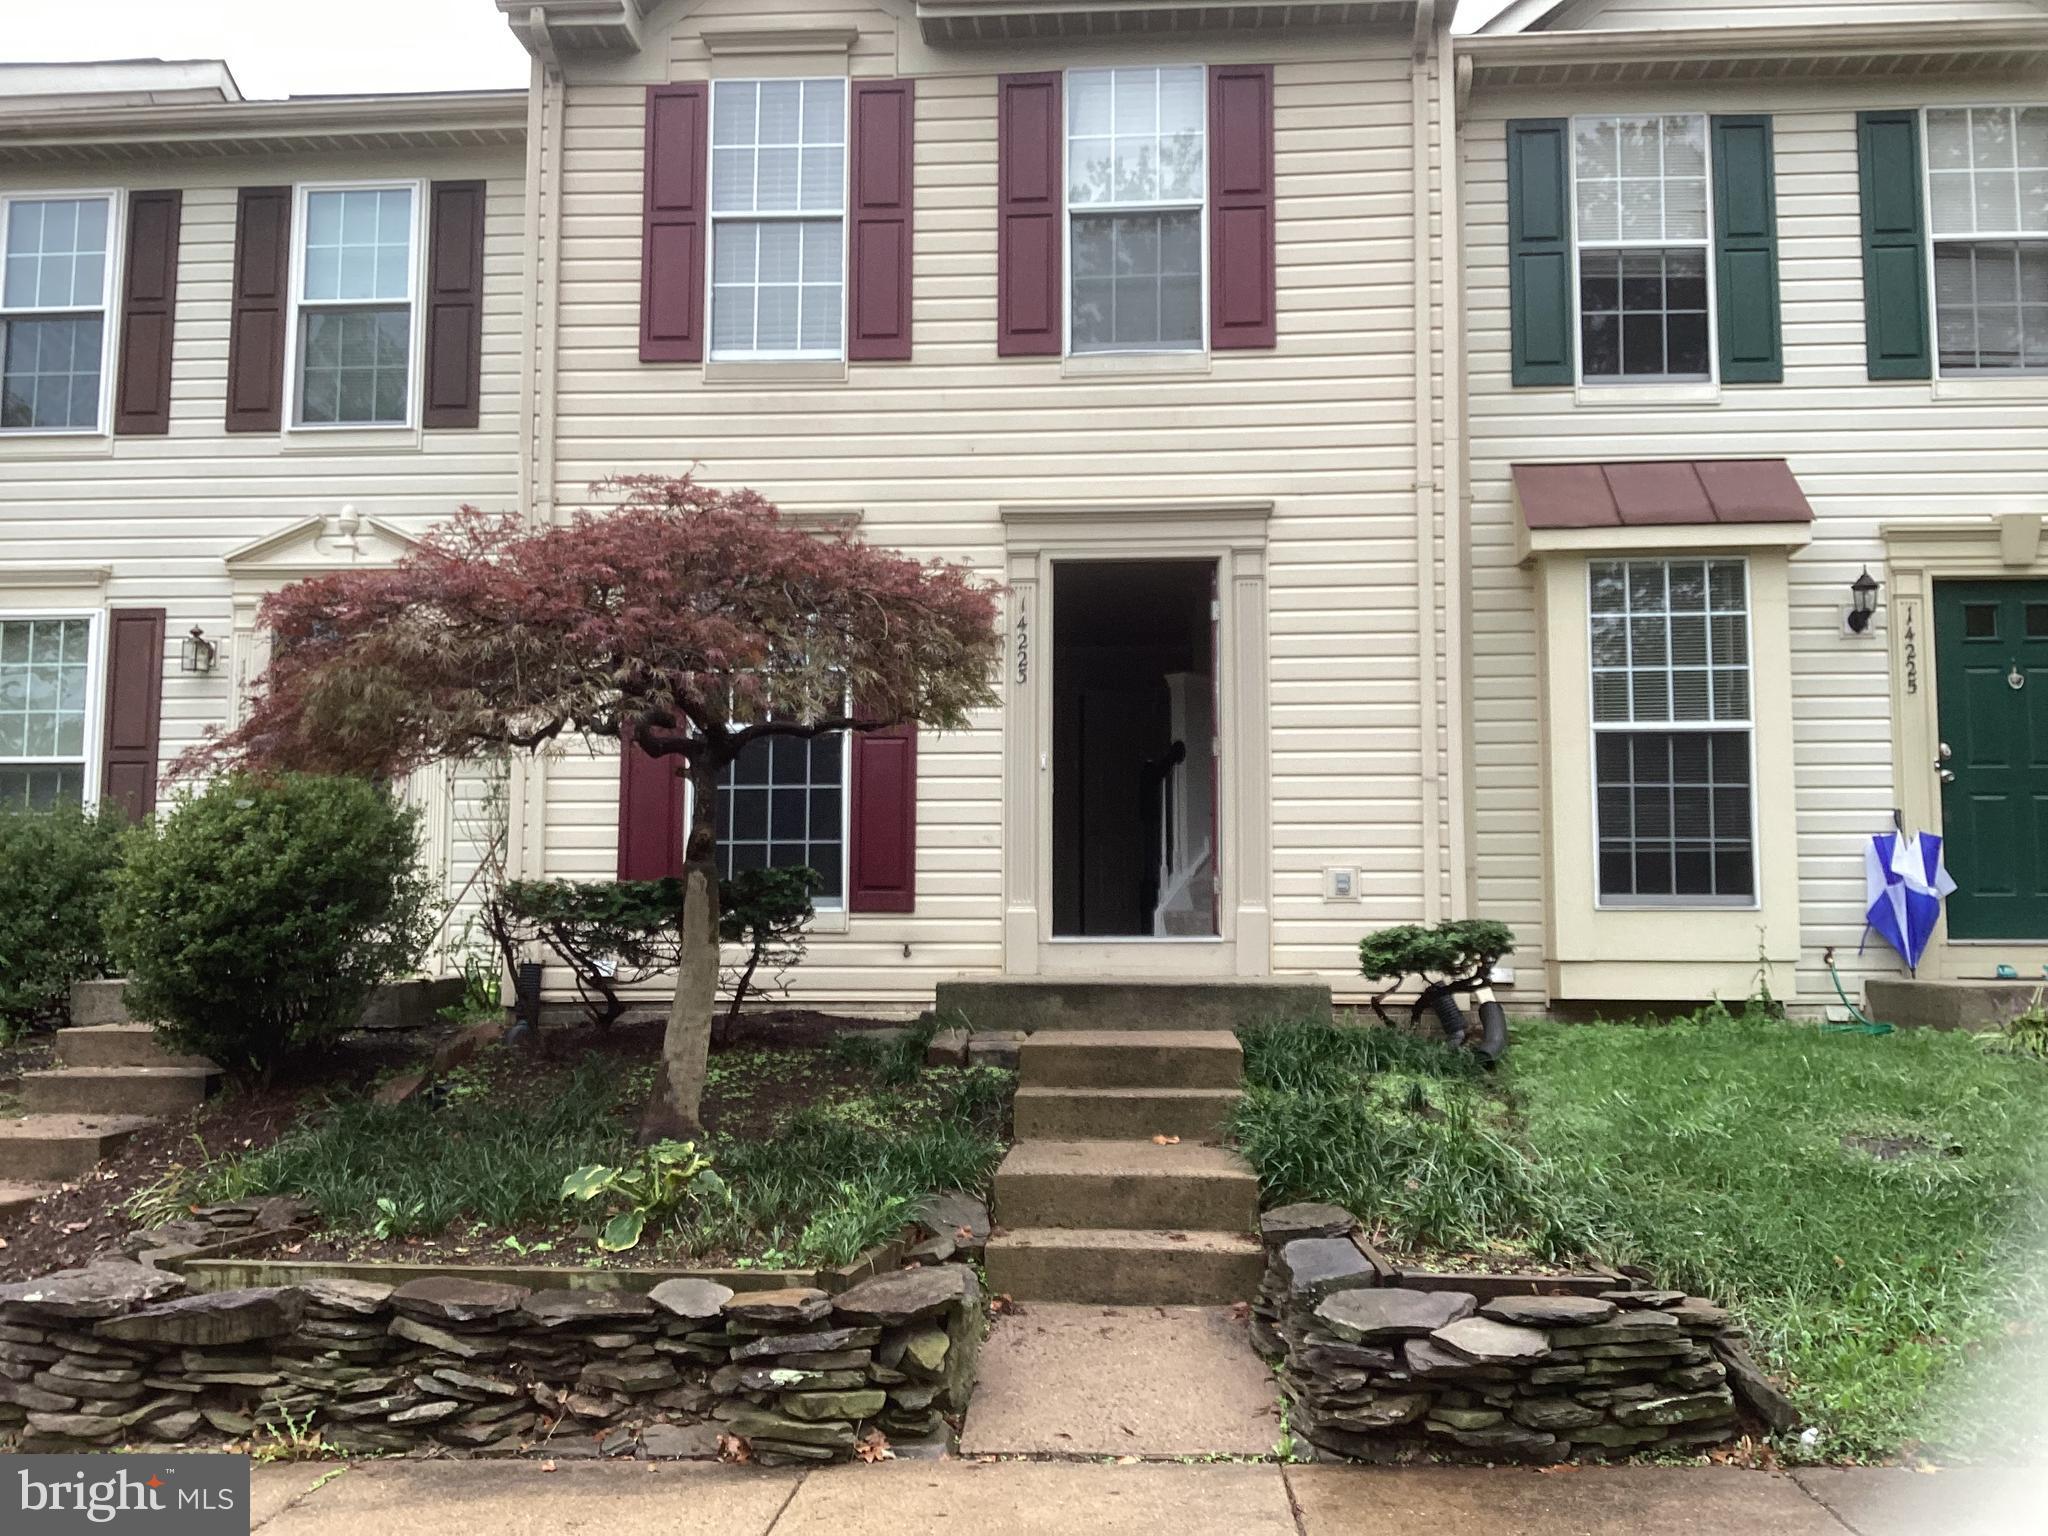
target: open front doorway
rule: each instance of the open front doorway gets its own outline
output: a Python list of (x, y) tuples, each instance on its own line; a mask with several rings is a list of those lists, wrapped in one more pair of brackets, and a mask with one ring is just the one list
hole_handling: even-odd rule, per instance
[(1052, 724), (1052, 934), (1059, 939), (1213, 938), (1220, 933), (1218, 833), (1219, 733), (1217, 729), (1218, 567), (1214, 560), (1055, 560), (1053, 567)]

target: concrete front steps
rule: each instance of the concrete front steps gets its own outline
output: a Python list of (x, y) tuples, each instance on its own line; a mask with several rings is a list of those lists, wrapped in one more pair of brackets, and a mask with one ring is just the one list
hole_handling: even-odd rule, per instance
[(1255, 1023), (1332, 1018), (1332, 994), (1327, 984), (1280, 979), (1236, 979), (1193, 982), (1125, 979), (959, 978), (937, 984), (935, 1006), (939, 1015), (963, 1014), (976, 1031), (1119, 1030), (1233, 1031)]
[(1020, 1049), (1015, 1142), (997, 1172), (994, 1193), (998, 1229), (987, 1246), (991, 1288), (1018, 1299), (1117, 1305), (1210, 1305), (1250, 1299), (1261, 1281), (1262, 1253), (1255, 1235), (1259, 1191), (1252, 1169), (1219, 1143), (1239, 1094), (1243, 1055), (1234, 1034), (1222, 1029), (1046, 1029), (1027, 1038)]
[(55, 1068), (22, 1074), (20, 1089), (24, 1116), (0, 1121), (0, 1169), (8, 1182), (0, 1185), (0, 1215), (19, 1208), (45, 1192), (37, 1186), (74, 1179), (119, 1150), (136, 1132), (165, 1117), (182, 1114), (198, 1106), (221, 1082), (221, 1071), (205, 1058), (170, 1055), (159, 1048), (149, 1026), (127, 1019), (118, 982), (94, 982), (73, 989), (73, 1017), (92, 1021), (60, 1029), (55, 1038)]

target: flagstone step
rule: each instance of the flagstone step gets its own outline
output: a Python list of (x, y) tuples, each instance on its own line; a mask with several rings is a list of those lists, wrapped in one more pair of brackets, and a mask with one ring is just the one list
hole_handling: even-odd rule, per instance
[(1047, 1030), (1026, 1038), (1020, 1049), (1019, 1067), (1023, 1084), (1034, 1087), (1234, 1089), (1242, 1078), (1243, 1052), (1234, 1034), (1209, 1030)]
[(1092, 1088), (1027, 1084), (1015, 1094), (1015, 1136), (1020, 1140), (1148, 1139), (1157, 1134), (1191, 1140), (1214, 1140), (1222, 1137), (1241, 1094), (1233, 1088)]
[(76, 1177), (119, 1149), (137, 1132), (154, 1123), (150, 1117), (139, 1115), (34, 1114), (0, 1122), (0, 1168), (5, 1168), (10, 1178), (25, 1182), (62, 1181)]
[(1257, 1296), (1265, 1263), (1260, 1241), (1250, 1233), (1172, 1230), (1026, 1228), (1004, 1230), (991, 1237), (985, 1256), (990, 1291), (1017, 1299), (1115, 1305), (1225, 1305)]
[(86, 1026), (72, 1026), (59, 1030), (55, 1036), (55, 1054), (60, 1065), (73, 1068), (171, 1067), (213, 1069), (213, 1064), (203, 1056), (170, 1054), (158, 1044), (154, 1029), (148, 1024), (128, 1022)]
[(23, 1107), (29, 1114), (136, 1115), (159, 1117), (182, 1113), (200, 1105), (222, 1077), (210, 1064), (194, 1067), (68, 1067), (24, 1074), (22, 1081)]
[(1161, 1147), (1151, 1141), (1084, 1140), (1076, 1141), (1026, 1140), (1014, 1143), (998, 1169), (994, 1185), (996, 1217), (1007, 1228), (1155, 1229), (1249, 1233), (1257, 1225), (1258, 1180), (1246, 1162), (1227, 1149), (1184, 1142)]

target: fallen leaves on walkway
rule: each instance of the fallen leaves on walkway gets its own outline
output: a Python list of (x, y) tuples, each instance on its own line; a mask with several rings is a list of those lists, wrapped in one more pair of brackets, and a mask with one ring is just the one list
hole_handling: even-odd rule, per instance
[(855, 1446), (855, 1456), (864, 1463), (873, 1463), (894, 1458), (895, 1454), (880, 1429), (870, 1429)]
[(750, 1444), (745, 1438), (731, 1434), (720, 1434), (717, 1439), (719, 1461), (732, 1465), (746, 1465), (752, 1463), (754, 1458)]
[(1162, 1146), (1177, 1145), (1181, 1139), (1178, 1135), (1157, 1134), (1152, 1139), (1154, 1144)]

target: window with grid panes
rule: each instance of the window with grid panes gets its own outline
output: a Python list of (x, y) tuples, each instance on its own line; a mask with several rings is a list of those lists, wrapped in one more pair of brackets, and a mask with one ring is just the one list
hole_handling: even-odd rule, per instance
[(1195, 67), (1083, 69), (1067, 73), (1067, 172), (1070, 252), (1069, 351), (1074, 352), (1197, 350), (1204, 346), (1203, 215), (1206, 191), (1205, 70)]
[(821, 909), (837, 909), (844, 905), (847, 747), (843, 732), (808, 740), (782, 736), (760, 737), (749, 743), (726, 772), (718, 790), (718, 864), (723, 878), (748, 869), (810, 866), (824, 881), (813, 901)]
[(112, 268), (109, 258), (113, 201), (105, 196), (0, 199), (0, 426), (0, 431), (95, 431), (100, 425)]
[(846, 173), (846, 82), (842, 79), (714, 81), (712, 103), (712, 245), (711, 344), (713, 359), (836, 359), (843, 355)]
[(1579, 288), (1582, 376), (1588, 382), (1702, 381), (1712, 379), (1707, 121), (1703, 116), (1581, 117), (1573, 122), (1573, 172)]
[(1589, 631), (1599, 900), (1604, 905), (1749, 905), (1756, 894), (1752, 768), (1752, 718), (1747, 567), (1741, 559), (1594, 561), (1589, 567)]
[(1925, 136), (1940, 366), (1945, 374), (2048, 373), (2048, 107), (1928, 109)]
[(88, 747), (91, 620), (84, 617), (24, 617), (0, 619), (0, 810), (44, 809), (59, 803), (80, 804), (84, 798)]
[(410, 186), (307, 189), (298, 241), (299, 276), (296, 348), (296, 422), (302, 426), (403, 425), (410, 420), (410, 382), (418, 218), (416, 189)]

